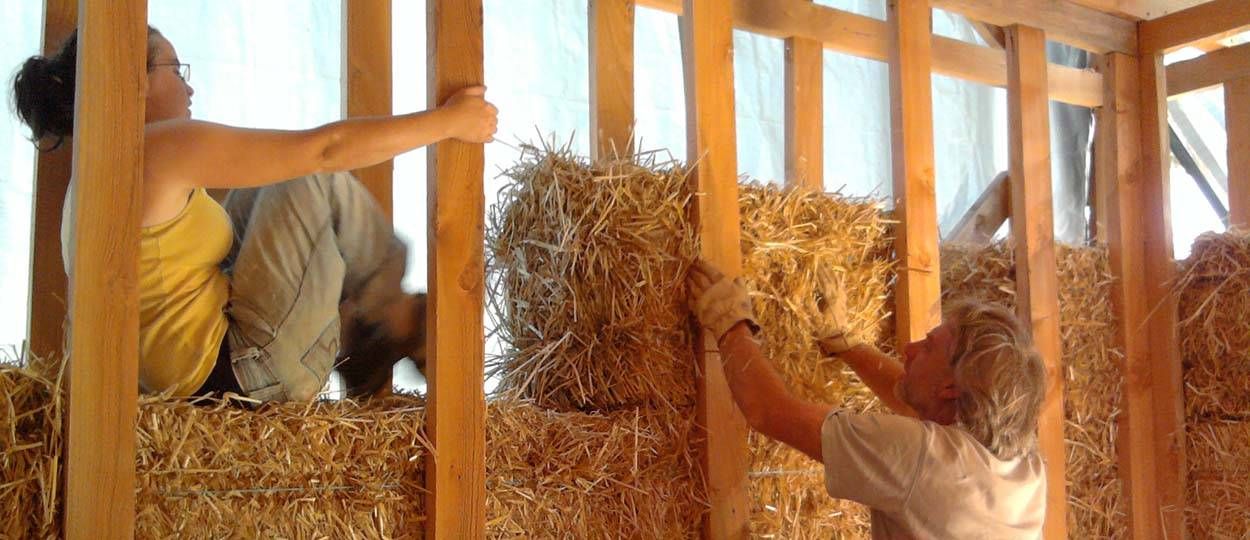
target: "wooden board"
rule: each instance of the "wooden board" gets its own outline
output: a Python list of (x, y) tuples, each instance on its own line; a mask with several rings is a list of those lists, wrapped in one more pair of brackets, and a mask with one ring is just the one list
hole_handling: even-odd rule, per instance
[(635, 0), (588, 0), (590, 54), (589, 55), (591, 145), (592, 159), (603, 155), (629, 155), (635, 118), (634, 107), (634, 54)]
[(67, 453), (66, 464), (65, 532), (68, 539), (130, 539), (134, 537), (135, 508), (135, 426), (137, 411), (139, 331), (138, 302), (138, 261), (143, 171), (144, 95), (147, 49), (147, 0), (113, 0), (80, 2), (79, 45), (73, 167), (76, 210), (70, 302), (71, 316)]
[(1193, 59), (1177, 62), (1166, 67), (1167, 85), (1169, 97), (1174, 97), (1216, 86), (1230, 80), (1250, 77), (1250, 43), (1216, 50)]
[(1145, 245), (1138, 233), (1145, 218), (1141, 168), (1138, 62), (1135, 57), (1113, 53), (1106, 56), (1101, 67), (1106, 85), (1105, 105), (1097, 113), (1096, 156), (1099, 233), (1105, 237), (1111, 272), (1115, 279), (1112, 289), (1112, 302), (1117, 316), (1116, 339), (1123, 352), (1122, 414), (1118, 423), (1117, 453), (1122, 492), (1126, 498), (1130, 537), (1138, 539), (1154, 538), (1160, 527), (1153, 424), (1153, 398), (1150, 387), (1149, 338), (1145, 324), (1150, 309), (1145, 300)]
[(1009, 172), (1011, 180), (1012, 234), (1015, 244), (1016, 294), (1018, 315), (1029, 326), (1036, 347), (1046, 365), (1047, 389), (1038, 426), (1040, 450), (1046, 463), (1047, 486), (1045, 537), (1051, 539), (1067, 539), (1066, 457), (1063, 430), (1064, 426), (1062, 346), (1059, 331), (1058, 276), (1054, 253), (1054, 236), (1050, 148), (1049, 103), (1046, 93), (1046, 35), (1041, 29), (1015, 25), (1005, 28), (1009, 63), (1008, 116), (1009, 146)]
[(941, 323), (939, 244), (935, 188), (930, 35), (931, 11), (926, 0), (891, 0), (888, 4), (888, 25), (891, 31), (890, 91), (894, 195), (898, 220), (895, 248), (900, 265), (896, 290), (896, 332), (900, 351), (904, 344), (924, 338), (929, 330)]
[(1011, 216), (1011, 203), (1010, 174), (1004, 170), (996, 176), (967, 211), (954, 228), (948, 233), (942, 242), (963, 244), (986, 245), (992, 241), (994, 235)]
[(1176, 270), (1173, 253), (1169, 173), (1171, 164), (1166, 106), (1166, 78), (1161, 53), (1140, 57), (1139, 64), (1142, 185), (1144, 202), (1142, 226), (1136, 233), (1144, 237), (1145, 249), (1143, 296), (1149, 309), (1146, 329), (1150, 339), (1147, 364), (1150, 368), (1149, 378), (1154, 406), (1153, 414), (1159, 510), (1162, 520), (1161, 537), (1183, 539), (1186, 473), (1181, 367), (1177, 331), (1177, 298), (1172, 292)]
[[(66, 145), (53, 152), (39, 152), (37, 158), (32, 214), (33, 228), (31, 251), (31, 281), (29, 315), (29, 345), (31, 355), (40, 358), (58, 358), (65, 354), (65, 325), (68, 307), (68, 281), (64, 271), (60, 237), (62, 209), (71, 174), (72, 150)], [(52, 55), (59, 51), (61, 44), (77, 26), (78, 0), (46, 0), (45, 7), (42, 50), (44, 55)], [(42, 143), (46, 148), (51, 143)]]
[[(696, 165), (690, 178), (698, 197), (693, 209), (693, 217), (699, 229), (702, 257), (733, 277), (741, 274), (734, 95), (732, 22), (731, 7), (720, 0), (685, 0), (680, 32), (684, 65), (687, 117), (688, 160)], [(707, 482), (710, 509), (703, 520), (703, 537), (713, 539), (747, 538), (749, 534), (747, 424), (732, 400), (719, 357), (710, 351), (716, 350), (715, 337), (702, 331), (697, 352), (700, 373), (697, 423), (704, 427), (706, 436), (700, 460)]]
[(1133, 19), (1152, 19), (1197, 5), (1208, 0), (1070, 0), (1073, 2), (1105, 12)]
[(1227, 135), (1227, 152), (1229, 192), (1229, 226), (1244, 229), (1250, 228), (1250, 76), (1230, 81), (1224, 85), (1225, 95), (1225, 120)]
[[(740, 29), (780, 39), (802, 37), (819, 41), (829, 50), (884, 62), (889, 59), (889, 31), (884, 21), (814, 4), (807, 0), (771, 0), (765, 3), (754, 0), (733, 0), (735, 25)], [(932, 36), (932, 69), (934, 73), (983, 84), (1000, 87), (1006, 87), (1006, 59), (1002, 51), (939, 36)], [(1102, 99), (1100, 74), (1092, 71), (1051, 64), (1049, 68), (1051, 73), (1051, 98), (1057, 101), (1089, 107), (1097, 106)], [(639, 5), (681, 14), (681, 5), (678, 0), (639, 0)]]
[(823, 126), (823, 48), (819, 42), (805, 38), (788, 38), (785, 43), (785, 163), (787, 184), (817, 190), (823, 190)]
[[(345, 107), (344, 115), (348, 117), (393, 115), (392, 84), (391, 2), (372, 0), (343, 0), (345, 53), (343, 70)], [(393, 160), (353, 172), (375, 198), (388, 216), (393, 216)]]
[[(428, 278), (430, 315), (427, 319), (428, 389), (427, 434), (434, 447), (426, 462), (427, 502), (426, 537), (470, 539), (485, 537), (485, 426), (483, 305), (484, 295), (484, 146), (449, 140), (433, 146), (428, 153)], [(433, 108), (459, 89), (484, 82), (482, 0), (427, 0), (428, 78), (428, 103)]]
[(1065, 43), (1097, 53), (1116, 52), (1135, 54), (1137, 47), (1136, 24), (1132, 21), (1064, 0), (932, 0), (933, 7), (961, 14), (971, 19), (996, 25), (1023, 24), (1043, 30), (1049, 39)]
[(1139, 27), (1139, 50), (1142, 58), (1157, 52), (1170, 52), (1195, 42), (1218, 37), (1226, 37), (1240, 32), (1250, 27), (1250, 3), (1243, 0), (1214, 0), (1152, 20), (1141, 23)]

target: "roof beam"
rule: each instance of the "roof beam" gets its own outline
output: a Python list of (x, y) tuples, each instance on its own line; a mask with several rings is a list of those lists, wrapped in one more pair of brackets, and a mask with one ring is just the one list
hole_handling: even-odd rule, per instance
[(1167, 66), (1167, 85), (1169, 97), (1174, 97), (1219, 85), (1225, 82), (1250, 76), (1250, 43), (1216, 50), (1195, 58), (1175, 63)]
[(1243, 0), (1216, 0), (1155, 19), (1141, 23), (1139, 27), (1139, 48), (1142, 55), (1158, 52), (1170, 52), (1195, 42), (1213, 38), (1226, 37), (1240, 32), (1250, 27), (1250, 3)]
[(1048, 38), (1098, 53), (1115, 52), (1135, 54), (1137, 49), (1137, 31), (1135, 22), (1065, 0), (931, 0), (933, 7), (961, 14), (971, 19), (1002, 26), (1013, 24), (1023, 24), (1043, 30)]
[[(734, 0), (733, 16), (736, 28), (780, 39), (795, 37), (809, 38), (821, 42), (826, 49), (883, 62), (888, 62), (888, 26), (884, 21), (814, 4), (804, 0), (773, 0), (766, 5), (752, 0)], [(1007, 87), (1006, 52), (939, 36), (932, 36), (932, 73), (997, 87)], [(1101, 75), (1093, 71), (1049, 64), (1049, 95), (1052, 100), (1087, 107), (1100, 106), (1103, 97)], [(638, 0), (638, 5), (677, 14), (682, 12), (679, 0)]]
[(1207, 0), (1071, 0), (1072, 2), (1101, 11), (1124, 17), (1143, 20), (1147, 20), (1156, 18), (1198, 5)]

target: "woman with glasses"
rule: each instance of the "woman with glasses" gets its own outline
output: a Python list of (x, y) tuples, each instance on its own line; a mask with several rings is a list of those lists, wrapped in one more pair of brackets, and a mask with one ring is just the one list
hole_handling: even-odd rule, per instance
[[(191, 119), (190, 70), (164, 35), (149, 27), (148, 37), (140, 273), (140, 390), (188, 396), (231, 391), (261, 400), (304, 400), (316, 397), (337, 362), (351, 396), (369, 396), (388, 380), (394, 360), (422, 352), (424, 339), (424, 295), (407, 294), (399, 287), (406, 263), (406, 249), (373, 199), (347, 171), (386, 161), (401, 153), (452, 138), (472, 144), (490, 142), (496, 130), (497, 109), (485, 100), (484, 87), (464, 88), (436, 109), (404, 115), (347, 119), (303, 131), (248, 129)], [(15, 110), (45, 151), (69, 152), (72, 147), (77, 38), (74, 34), (53, 57), (29, 57), (13, 80)], [(63, 255), (73, 243), (73, 188), (66, 196), (62, 230)], [(222, 207), (205, 192), (212, 188), (232, 190)], [(340, 306), (346, 306), (345, 333), (351, 346), (341, 346)], [(74, 272), (66, 255), (66, 272)]]

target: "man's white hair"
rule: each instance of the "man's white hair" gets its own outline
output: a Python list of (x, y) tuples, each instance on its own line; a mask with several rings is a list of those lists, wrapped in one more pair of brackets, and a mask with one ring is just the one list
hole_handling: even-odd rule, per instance
[(955, 340), (952, 361), (955, 381), (962, 393), (956, 402), (956, 420), (999, 459), (1011, 459), (1026, 453), (1036, 445), (1037, 426), (1046, 386), (1044, 365), (1028, 333), (1014, 314), (1000, 305), (971, 300), (958, 302), (947, 310), (946, 318), (954, 323)]

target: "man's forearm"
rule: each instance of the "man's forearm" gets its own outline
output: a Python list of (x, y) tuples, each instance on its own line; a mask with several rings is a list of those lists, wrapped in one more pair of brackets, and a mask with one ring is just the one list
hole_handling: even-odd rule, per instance
[(903, 377), (904, 371), (902, 364), (896, 359), (886, 355), (870, 345), (860, 344), (838, 355), (878, 397), (883, 403), (897, 414), (915, 417), (916, 413), (908, 406), (896, 397), (894, 388)]

